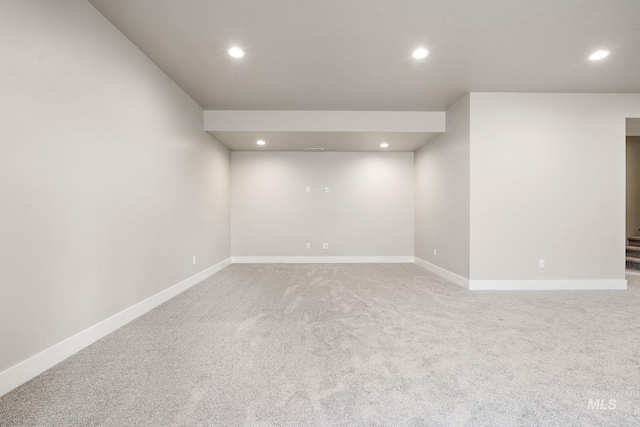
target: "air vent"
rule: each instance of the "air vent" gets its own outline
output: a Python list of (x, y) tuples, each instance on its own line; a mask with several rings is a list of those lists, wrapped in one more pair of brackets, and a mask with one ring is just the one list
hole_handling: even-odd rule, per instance
[(324, 151), (324, 148), (305, 148), (304, 151), (315, 152), (319, 152)]

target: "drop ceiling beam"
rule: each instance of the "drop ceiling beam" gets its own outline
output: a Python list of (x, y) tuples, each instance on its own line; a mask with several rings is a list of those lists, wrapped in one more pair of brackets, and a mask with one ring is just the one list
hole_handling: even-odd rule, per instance
[(204, 115), (204, 130), (209, 132), (226, 131), (269, 131), (280, 132), (284, 131), (301, 132), (445, 132), (445, 112), (423, 112), (409, 111), (405, 112), (389, 111), (285, 111), (263, 110), (205, 110)]

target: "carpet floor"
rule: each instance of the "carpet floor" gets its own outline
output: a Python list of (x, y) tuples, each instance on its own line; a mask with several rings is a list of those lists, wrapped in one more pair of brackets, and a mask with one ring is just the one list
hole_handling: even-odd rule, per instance
[(412, 264), (285, 264), (239, 265), (232, 265), (68, 359), (0, 399), (0, 426), (543, 426), (640, 426), (640, 276), (628, 275), (629, 291), (572, 291), (468, 292)]

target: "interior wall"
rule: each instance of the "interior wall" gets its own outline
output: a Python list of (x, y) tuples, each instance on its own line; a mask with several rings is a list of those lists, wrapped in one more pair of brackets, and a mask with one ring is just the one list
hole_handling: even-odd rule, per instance
[(627, 136), (626, 141), (626, 237), (640, 235), (640, 136)]
[[(513, 93), (471, 93), (471, 278), (476, 280), (625, 279), (625, 118), (640, 116), (640, 94), (535, 94)], [(545, 268), (539, 268), (539, 259), (545, 259)]]
[[(251, 256), (413, 256), (413, 153), (337, 152), (310, 153), (306, 152), (232, 152), (232, 253), (234, 257)], [(323, 250), (321, 243), (329, 243), (329, 250)], [(311, 243), (311, 249), (306, 250), (306, 243)], [(306, 193), (306, 187), (310, 187), (310, 193)]]
[(0, 1), (0, 118), (0, 240), (0, 372), (85, 329), (225, 259), (230, 256), (230, 152), (203, 132), (203, 110), (87, 2), (75, 0)]
[(468, 94), (446, 111), (446, 132), (432, 140), (415, 153), (415, 256), (419, 258), (465, 278), (469, 278), (470, 246), (470, 127), (470, 100)]

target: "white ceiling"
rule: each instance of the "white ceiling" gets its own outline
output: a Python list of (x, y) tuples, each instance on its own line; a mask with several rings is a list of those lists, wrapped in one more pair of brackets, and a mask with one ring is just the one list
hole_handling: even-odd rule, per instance
[[(442, 111), (469, 91), (568, 92), (640, 92), (640, 24), (640, 0), (237, 0), (90, 0), (102, 13), (205, 109)], [(585, 59), (595, 49), (611, 49), (612, 55), (599, 63)], [(425, 46), (432, 52), (425, 60), (415, 61), (409, 56), (416, 46)], [(247, 56), (235, 61), (225, 51), (234, 43), (244, 48)]]
[[(218, 140), (222, 142), (232, 151), (301, 151), (305, 148), (322, 148), (326, 151), (399, 151), (409, 152), (414, 151), (436, 136), (441, 133), (393, 132), (254, 132), (232, 131), (207, 132)], [(259, 146), (255, 143), (259, 140), (264, 140), (267, 145)], [(384, 149), (379, 146), (386, 141), (390, 146)]]
[[(444, 111), (464, 94), (472, 91), (549, 92), (640, 92), (640, 24), (640, 0), (210, 0), (88, 0), (206, 110), (285, 110)], [(381, 140), (390, 142), (389, 151), (413, 151), (438, 134), (434, 133), (308, 132), (236, 132), (218, 131), (209, 133), (233, 150), (298, 150), (319, 145), (329, 151), (377, 151)], [(587, 55), (598, 49), (611, 49), (611, 57), (599, 62), (587, 61)], [(419, 62), (410, 57), (413, 49), (421, 46), (430, 49), (430, 56)], [(247, 53), (243, 59), (232, 59), (226, 52), (231, 45), (241, 46)], [(264, 148), (254, 144), (259, 138), (269, 141)]]

